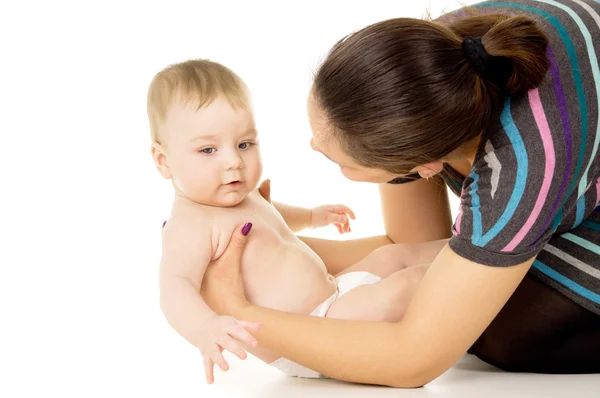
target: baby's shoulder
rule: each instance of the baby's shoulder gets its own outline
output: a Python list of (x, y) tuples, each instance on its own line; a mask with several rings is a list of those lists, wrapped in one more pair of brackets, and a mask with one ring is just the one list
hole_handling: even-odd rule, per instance
[(196, 211), (174, 212), (165, 223), (162, 230), (162, 239), (163, 247), (179, 250), (184, 249), (185, 246), (204, 246), (209, 245), (214, 248), (214, 239), (217, 234), (215, 218), (207, 211), (201, 209)]
[(186, 211), (186, 212), (173, 212), (163, 228), (162, 233), (161, 275), (181, 276), (193, 281), (200, 280), (200, 273), (209, 264), (213, 256), (216, 245), (213, 240), (214, 236), (211, 219), (200, 213)]

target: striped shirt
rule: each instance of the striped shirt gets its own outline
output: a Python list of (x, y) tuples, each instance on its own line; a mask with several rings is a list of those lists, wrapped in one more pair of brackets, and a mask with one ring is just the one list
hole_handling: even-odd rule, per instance
[(454, 224), (450, 247), (459, 255), (475, 262), (492, 266), (512, 266), (536, 257), (530, 273), (595, 313), (600, 314), (600, 157), (598, 153), (600, 138), (599, 112), (600, 106), (600, 0), (512, 0), (483, 2), (472, 6), (479, 12), (497, 12), (526, 15), (537, 20), (549, 39), (547, 51), (550, 68), (541, 85), (522, 96), (506, 98), (500, 118), (484, 134), (470, 174), (465, 178), (446, 165), (442, 174), (450, 189), (461, 196), (459, 214)]

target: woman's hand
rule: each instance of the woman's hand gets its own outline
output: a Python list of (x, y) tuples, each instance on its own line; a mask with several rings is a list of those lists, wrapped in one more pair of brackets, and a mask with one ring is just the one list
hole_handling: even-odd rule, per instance
[(222, 256), (216, 261), (208, 266), (203, 278), (201, 289), (201, 294), (206, 303), (219, 315), (233, 315), (237, 309), (241, 308), (250, 304), (245, 295), (240, 267), (242, 254), (247, 240), (247, 236), (252, 227), (252, 223), (247, 223), (242, 227), (240, 226), (236, 228), (226, 249)]

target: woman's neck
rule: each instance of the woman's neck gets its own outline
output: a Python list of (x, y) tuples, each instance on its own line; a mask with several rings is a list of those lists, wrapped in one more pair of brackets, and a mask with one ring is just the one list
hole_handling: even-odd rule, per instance
[(450, 166), (464, 177), (466, 177), (470, 172), (473, 166), (481, 141), (481, 134), (478, 137), (464, 144), (450, 155), (447, 161), (446, 161)]
[(475, 161), (476, 156), (481, 142), (482, 135), (480, 134), (479, 136), (465, 144), (462, 150), (463, 156), (463, 160), (466, 160), (470, 165), (472, 167)]

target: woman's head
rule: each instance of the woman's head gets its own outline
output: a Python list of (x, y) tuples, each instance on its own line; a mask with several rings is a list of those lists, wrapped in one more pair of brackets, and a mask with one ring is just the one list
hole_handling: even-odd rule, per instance
[[(527, 17), (496, 14), (455, 17), (444, 24), (408, 18), (391, 19), (367, 27), (346, 37), (334, 46), (316, 73), (308, 105), (309, 117), (314, 135), (312, 145), (339, 164), (347, 177), (356, 180), (378, 182), (415, 171), (422, 171), (424, 166), (439, 171), (442, 162), (460, 155), (464, 147), (478, 138), (499, 115), (505, 95), (520, 95), (541, 84), (549, 66), (546, 56), (547, 38), (534, 21)], [(486, 53), (493, 58), (485, 74), (467, 57), (463, 42), (466, 37), (480, 38)]]

